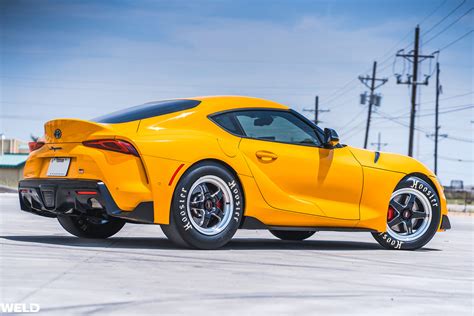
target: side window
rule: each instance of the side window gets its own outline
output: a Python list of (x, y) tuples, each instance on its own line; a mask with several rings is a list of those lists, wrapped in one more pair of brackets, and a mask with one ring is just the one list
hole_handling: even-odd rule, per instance
[(243, 136), (241, 131), (237, 124), (233, 115), (233, 113), (222, 113), (224, 114), (219, 114), (211, 117), (212, 120), (218, 125), (229, 132), (238, 135)]
[(242, 111), (234, 112), (235, 117), (241, 126), (246, 136), (252, 138), (287, 143), (298, 144), (321, 145), (314, 129), (305, 122), (290, 112), (282, 111), (260, 110), (250, 110), (248, 111)]

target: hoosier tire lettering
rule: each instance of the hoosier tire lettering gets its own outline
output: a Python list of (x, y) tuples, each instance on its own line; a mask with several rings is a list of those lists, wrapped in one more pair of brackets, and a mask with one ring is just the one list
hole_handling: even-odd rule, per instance
[(237, 187), (235, 180), (232, 180), (234, 181), (228, 183), (229, 188), (231, 189), (234, 196), (235, 202), (234, 215), (233, 220), (237, 222), (240, 222), (241, 215), (242, 211), (241, 208), (240, 193)]
[(181, 191), (181, 192), (179, 196), (180, 198), (178, 202), (179, 204), (179, 214), (181, 217), (181, 222), (183, 223), (183, 227), (185, 231), (186, 231), (193, 228), (186, 214), (186, 207), (187, 193), (188, 191), (183, 187), (182, 186)]
[(432, 239), (438, 228), (441, 218), (441, 213), (438, 196), (435, 188), (426, 181), (418, 177), (411, 176), (402, 179), (395, 189), (390, 202), (390, 210), (387, 214), (387, 232), (373, 233), (373, 236), (379, 244), (388, 249), (401, 250), (414, 250), (422, 247)]
[(411, 188), (415, 189), (422, 192), (429, 198), (430, 202), (433, 207), (439, 206), (438, 201), (437, 195), (431, 190), (434, 190), (427, 187), (427, 186), (420, 182), (420, 179), (414, 178), (412, 178), (412, 184)]
[(203, 162), (191, 167), (186, 171), (178, 182), (175, 190), (170, 211), (170, 225), (162, 225), (162, 230), (169, 239), (176, 244), (181, 246), (202, 249), (215, 249), (223, 246), (231, 239), (240, 225), (243, 216), (244, 206), (244, 200), (240, 183), (236, 175), (224, 166), (215, 162)]

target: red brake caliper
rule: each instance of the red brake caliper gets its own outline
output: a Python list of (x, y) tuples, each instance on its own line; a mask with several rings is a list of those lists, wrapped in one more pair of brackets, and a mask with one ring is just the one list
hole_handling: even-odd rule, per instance
[(387, 216), (387, 221), (389, 221), (393, 219), (395, 215), (395, 210), (390, 206), (389, 205)]

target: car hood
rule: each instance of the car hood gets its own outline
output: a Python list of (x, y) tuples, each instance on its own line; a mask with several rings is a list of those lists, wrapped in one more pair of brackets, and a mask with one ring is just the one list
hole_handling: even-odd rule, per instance
[(435, 177), (434, 173), (422, 163), (415, 159), (404, 155), (394, 153), (380, 152), (352, 147), (348, 146), (351, 152), (361, 165), (365, 167), (380, 169), (408, 174), (413, 173), (422, 173), (431, 177)]

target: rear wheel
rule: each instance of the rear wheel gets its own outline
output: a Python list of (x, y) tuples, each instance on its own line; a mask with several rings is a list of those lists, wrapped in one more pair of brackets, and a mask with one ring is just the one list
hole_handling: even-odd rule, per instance
[(240, 224), (244, 210), (242, 190), (236, 176), (219, 164), (211, 162), (197, 165), (183, 175), (175, 189), (170, 214), (170, 224), (161, 226), (164, 233), (171, 241), (180, 246), (202, 249), (215, 249), (223, 246), (230, 241)]
[(306, 239), (312, 236), (317, 232), (313, 231), (293, 231), (273, 230), (269, 230), (271, 234), (272, 234), (276, 237), (282, 240), (289, 241), (301, 241)]
[(106, 220), (97, 219), (93, 219), (85, 217), (62, 216), (58, 216), (58, 220), (62, 227), (67, 231), (73, 235), (83, 238), (91, 238), (104, 239), (109, 237), (115, 234), (120, 231), (123, 226), (125, 225), (125, 221), (117, 218), (110, 218)]
[(387, 214), (387, 228), (386, 232), (373, 234), (374, 238), (384, 247), (388, 249), (399, 249), (412, 250), (420, 248), (427, 244), (434, 236), (439, 226), (441, 214), (438, 196), (435, 189), (425, 181), (417, 177), (413, 176), (403, 180), (396, 188), (391, 197)]

